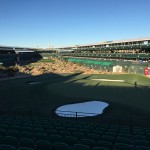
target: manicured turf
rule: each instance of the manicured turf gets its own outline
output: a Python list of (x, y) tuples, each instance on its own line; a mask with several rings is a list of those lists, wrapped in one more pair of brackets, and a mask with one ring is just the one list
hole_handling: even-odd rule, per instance
[[(150, 90), (149, 85), (150, 87), (150, 79), (140, 75), (131, 75), (127, 74), (123, 75), (93, 75), (71, 74), (48, 74), (50, 75), (45, 75), (27, 78), (7, 80), (8, 81), (0, 81), (0, 106), (6, 108), (23, 109), (27, 109), (43, 111), (48, 111), (62, 104), (80, 102), (84, 101), (97, 100), (103, 101), (108, 103), (111, 105), (105, 110), (104, 114), (113, 115), (121, 115), (127, 117), (133, 116), (146, 117), (150, 115), (150, 93), (149, 95)], [(94, 81), (90, 79), (112, 79), (125, 80), (125, 83), (110, 82)], [(36, 84), (29, 84), (33, 82), (40, 82)], [(135, 82), (137, 82), (137, 87), (135, 87)]]
[(40, 60), (36, 63), (43, 62), (47, 62), (45, 63), (51, 62), (55, 62), (51, 59), (42, 59)]

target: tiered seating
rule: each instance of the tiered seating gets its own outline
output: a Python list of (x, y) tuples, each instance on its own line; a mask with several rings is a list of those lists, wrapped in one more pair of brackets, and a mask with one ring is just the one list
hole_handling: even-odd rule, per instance
[(15, 65), (16, 61), (15, 63), (16, 59), (16, 58), (15, 54), (3, 54), (1, 55), (0, 56), (0, 62), (5, 66), (10, 66)]
[(17, 61), (17, 57), (19, 56), (19, 64), (21, 63), (22, 65), (22, 62), (33, 62), (42, 58), (38, 53), (32, 52), (22, 52), (24, 53), (19, 53), (19, 55), (17, 54), (1, 54), (0, 57), (0, 63), (1, 63), (5, 66), (13, 66), (15, 65)]
[(21, 64), (21, 65), (25, 63), (35, 62), (36, 61), (42, 58), (38, 53), (32, 52), (25, 52), (23, 53), (19, 53), (19, 64)]
[(146, 150), (150, 149), (150, 128), (141, 128), (133, 127), (132, 133), (130, 127), (126, 126), (114, 125), (103, 123), (93, 123), (69, 120), (57, 120), (45, 118), (36, 117), (32, 118), (23, 118), (15, 116), (0, 116), (0, 150), (35, 150), (63, 150), (61, 149), (68, 150)]
[(133, 60), (140, 59), (145, 60), (149, 60), (150, 58), (150, 53), (141, 53), (137, 54), (127, 53), (63, 53), (60, 55), (65, 56), (80, 57), (95, 58), (100, 58), (115, 59), (122, 59)]

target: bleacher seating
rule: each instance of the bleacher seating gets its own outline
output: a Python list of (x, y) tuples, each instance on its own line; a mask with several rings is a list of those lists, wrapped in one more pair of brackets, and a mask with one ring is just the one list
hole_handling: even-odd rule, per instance
[(129, 126), (118, 125), (114, 125), (106, 123), (94, 123), (86, 122), (75, 120), (71, 120), (55, 119), (39, 117), (28, 117), (14, 116), (10, 116), (0, 115), (0, 150), (59, 150), (63, 150), (61, 149), (70, 150), (150, 150), (150, 128), (138, 127), (133, 127), (133, 131), (131, 131)]
[(12, 66), (16, 64), (16, 55), (14, 54), (0, 54), (0, 63), (1, 61), (2, 65), (7, 66)]
[(23, 52), (25, 53), (13, 54), (0, 54), (0, 63), (1, 63), (5, 66), (13, 66), (17, 63), (22, 64), (36, 61), (42, 58), (40, 55), (40, 54), (33, 52)]
[(125, 60), (123, 59), (128, 60), (135, 60), (139, 59), (144, 60), (150, 60), (150, 53), (139, 53), (135, 54), (129, 53), (121, 53), (117, 52), (119, 53), (61, 53), (62, 56), (66, 56), (77, 57), (82, 57), (93, 58), (97, 58), (112, 59), (116, 59)]

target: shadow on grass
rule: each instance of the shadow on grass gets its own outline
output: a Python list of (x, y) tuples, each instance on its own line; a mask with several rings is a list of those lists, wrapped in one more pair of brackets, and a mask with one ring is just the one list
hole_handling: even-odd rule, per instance
[[(124, 87), (106, 86), (100, 85), (102, 86), (94, 86), (88, 85), (84, 86), (84, 83), (76, 83), (74, 78), (79, 78), (86, 81), (87, 77), (82, 77), (81, 73), (63, 75), (51, 73), (50, 74), (46, 74), (18, 79), (8, 80), (0, 82), (0, 99), (1, 99), (0, 103), (1, 109), (14, 110), (9, 113), (15, 112), (15, 110), (21, 111), (34, 112), (40, 112), (37, 114), (45, 114), (49, 115), (51, 113), (55, 118), (59, 117), (53, 113), (57, 107), (61, 105), (95, 100), (103, 101), (109, 103), (109, 107), (105, 109), (103, 114), (92, 118), (98, 121), (102, 119), (106, 121), (106, 118), (110, 118), (112, 116), (117, 116), (120, 118), (127, 119), (129, 122), (129, 118), (135, 118), (140, 119), (149, 117), (150, 113), (149, 106), (150, 108), (150, 98), (149, 94), (150, 90), (148, 87)], [(30, 84), (30, 83), (38, 82), (38, 84)], [(69, 80), (73, 80), (70, 82), (65, 82)], [(112, 119), (108, 119), (109, 122)]]

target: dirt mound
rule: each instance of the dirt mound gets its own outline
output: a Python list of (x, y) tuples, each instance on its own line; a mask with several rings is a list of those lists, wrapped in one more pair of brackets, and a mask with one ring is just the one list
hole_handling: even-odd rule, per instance
[(3, 78), (14, 77), (22, 77), (33, 76), (48, 73), (75, 73), (92, 74), (100, 74), (105, 72), (100, 72), (100, 71), (85, 67), (85, 66), (78, 64), (77, 64), (70, 62), (66, 62), (66, 61), (55, 58), (49, 58), (53, 61), (49, 62), (41, 62), (31, 63), (30, 65), (22, 66), (15, 66), (7, 68), (3, 67), (3, 70), (7, 70), (7, 73), (3, 73), (0, 69), (0, 78), (2, 79), (4, 75), (5, 77)]
[(81, 72), (85, 74), (98, 74), (102, 72), (93, 69), (87, 68), (81, 65), (72, 63), (70, 62), (68, 62), (54, 58), (51, 59), (54, 60), (50, 63), (43, 63), (43, 62), (31, 64), (31, 65), (19, 67), (20, 72), (29, 74), (34, 75), (36, 75), (46, 73), (74, 73)]

